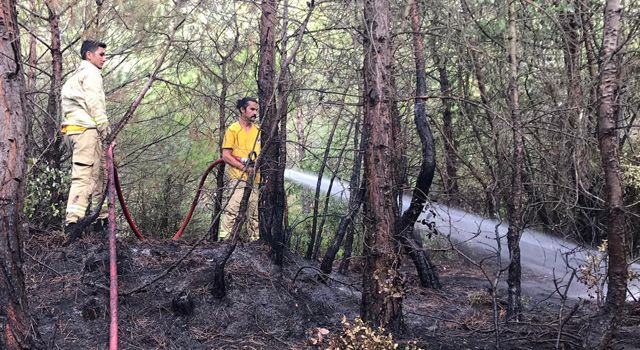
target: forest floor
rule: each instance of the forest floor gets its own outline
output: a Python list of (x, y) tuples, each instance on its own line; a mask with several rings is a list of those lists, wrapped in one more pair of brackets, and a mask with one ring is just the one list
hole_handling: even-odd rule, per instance
[[(326, 283), (319, 282), (317, 264), (290, 253), (283, 269), (277, 269), (270, 263), (268, 247), (256, 242), (238, 246), (226, 266), (227, 295), (219, 300), (211, 294), (212, 261), (223, 252), (224, 243), (201, 243), (189, 254), (194, 242), (162, 240), (137, 241), (123, 238), (118, 244), (120, 293), (125, 294), (163, 274), (169, 267), (176, 267), (156, 282), (133, 293), (119, 296), (119, 341), (121, 349), (327, 349), (328, 339), (343, 333), (341, 321), (344, 315), (351, 323), (360, 312), (361, 264), (355, 259), (348, 275), (334, 273)], [(402, 270), (406, 278), (406, 293), (403, 305), (405, 331), (393, 338), (403, 348), (413, 341), (421, 349), (493, 349), (498, 338), (502, 349), (555, 349), (561, 323), (563, 327), (558, 349), (580, 349), (582, 341), (588, 334), (588, 318), (594, 311), (593, 303), (568, 300), (560, 317), (560, 297), (543, 297), (541, 293), (523, 296), (525, 310), (523, 322), (504, 324), (506, 294), (499, 288), (497, 303), (500, 331), (497, 337), (494, 328), (494, 310), (488, 282), (480, 270), (455, 252), (437, 252), (432, 255), (444, 287), (440, 290), (418, 288), (416, 275), (410, 260), (404, 261)], [(108, 239), (89, 236), (68, 247), (63, 246), (64, 236), (60, 233), (37, 233), (25, 241), (25, 272), (30, 306), (47, 349), (107, 349), (109, 332)], [(620, 343), (612, 343), (612, 349), (640, 349), (640, 307), (627, 313)], [(320, 338), (318, 329), (324, 329)]]

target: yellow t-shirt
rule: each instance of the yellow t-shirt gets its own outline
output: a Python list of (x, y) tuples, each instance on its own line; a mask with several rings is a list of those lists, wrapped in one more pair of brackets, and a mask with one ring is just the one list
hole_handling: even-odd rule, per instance
[[(260, 154), (261, 147), (260, 138), (260, 129), (253, 123), (250, 130), (243, 129), (239, 122), (235, 122), (226, 129), (223, 142), (222, 149), (232, 149), (232, 155), (237, 158), (248, 158), (251, 151), (255, 152), (256, 156)], [(228, 165), (226, 168), (229, 176), (234, 179), (242, 178), (246, 180), (248, 176), (241, 170)], [(255, 183), (259, 182), (259, 174), (256, 174)]]

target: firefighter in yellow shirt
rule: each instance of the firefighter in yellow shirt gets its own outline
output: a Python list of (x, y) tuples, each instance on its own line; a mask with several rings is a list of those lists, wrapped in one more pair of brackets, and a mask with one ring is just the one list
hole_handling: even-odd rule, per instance
[(247, 182), (251, 173), (255, 171), (254, 166), (255, 159), (259, 154), (261, 149), (260, 138), (260, 131), (255, 122), (259, 108), (257, 100), (252, 97), (245, 97), (237, 101), (236, 106), (241, 114), (238, 121), (230, 125), (226, 130), (222, 146), (222, 157), (226, 164), (228, 181), (227, 188), (230, 193), (229, 200), (222, 217), (219, 237), (224, 240), (232, 231), (239, 209), (245, 186), (250, 186), (251, 190), (247, 210), (247, 235), (241, 234), (240, 239), (244, 241), (255, 240), (259, 236), (258, 213), (258, 194), (259, 174), (256, 174), (252, 185)]
[[(82, 60), (79, 66), (62, 87), (61, 94), (61, 104), (63, 115), (61, 127), (65, 142), (72, 151), (72, 164), (71, 185), (66, 209), (65, 226), (65, 232), (69, 237), (69, 243), (77, 240), (81, 235), (81, 231), (77, 224), (86, 214), (90, 204), (93, 210), (100, 200), (103, 192), (104, 178), (104, 153), (102, 142), (106, 137), (109, 131), (109, 123), (105, 106), (105, 97), (101, 72), (105, 59), (106, 43), (91, 40), (87, 40), (82, 43), (80, 52)], [(107, 201), (104, 201), (97, 221), (93, 226), (93, 232), (103, 233), (106, 229), (108, 213), (107, 208)]]

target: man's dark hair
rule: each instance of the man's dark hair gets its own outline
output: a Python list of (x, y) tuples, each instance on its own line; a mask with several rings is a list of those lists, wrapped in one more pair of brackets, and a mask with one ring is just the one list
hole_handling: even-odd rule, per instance
[(242, 108), (246, 108), (250, 102), (258, 103), (257, 99), (253, 97), (249, 96), (246, 96), (241, 99), (238, 100), (236, 104), (236, 108), (239, 110)]
[(81, 56), (81, 58), (85, 61), (87, 52), (95, 52), (98, 48), (102, 48), (106, 49), (108, 47), (105, 43), (93, 40), (86, 40), (82, 43), (80, 52)]

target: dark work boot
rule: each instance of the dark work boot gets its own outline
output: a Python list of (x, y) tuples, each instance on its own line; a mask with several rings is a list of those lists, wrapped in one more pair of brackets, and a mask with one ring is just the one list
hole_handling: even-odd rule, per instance
[(106, 235), (108, 227), (108, 219), (99, 219), (93, 224), (92, 228), (92, 232), (96, 235), (101, 236)]
[(70, 223), (65, 226), (64, 232), (68, 237), (67, 243), (66, 241), (65, 245), (73, 244), (76, 241), (81, 237), (82, 233), (81, 227), (76, 223)]

